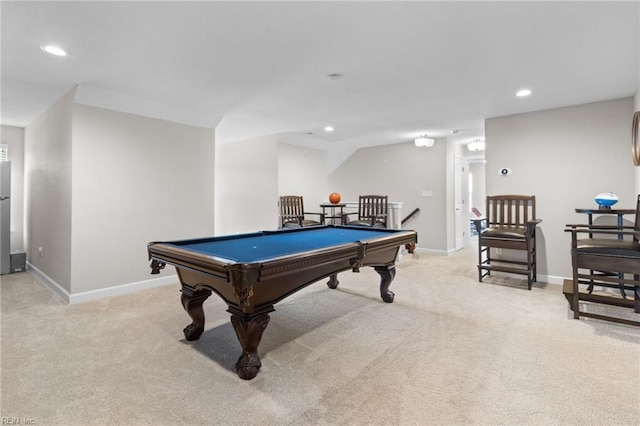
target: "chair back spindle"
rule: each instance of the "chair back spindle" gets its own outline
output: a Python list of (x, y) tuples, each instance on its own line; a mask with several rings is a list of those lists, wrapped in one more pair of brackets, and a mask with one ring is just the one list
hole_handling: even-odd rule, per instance
[(488, 222), (488, 226), (513, 227), (526, 227), (528, 221), (536, 219), (535, 206), (535, 196), (503, 195), (499, 196), (488, 196), (486, 200), (486, 207)]
[(387, 196), (359, 196), (359, 216), (361, 219), (366, 218), (376, 217), (377, 216), (386, 215), (388, 210), (387, 203)]
[(302, 196), (283, 196), (280, 198), (281, 208), (281, 214), (291, 217), (297, 216), (301, 216), (304, 210), (303, 205), (303, 200)]

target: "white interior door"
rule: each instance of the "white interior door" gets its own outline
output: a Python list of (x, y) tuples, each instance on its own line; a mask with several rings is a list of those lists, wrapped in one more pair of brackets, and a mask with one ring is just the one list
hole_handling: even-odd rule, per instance
[(465, 241), (469, 225), (468, 215), (466, 207), (466, 194), (467, 180), (466, 161), (459, 157), (455, 157), (455, 176), (454, 178), (455, 192), (454, 196), (455, 200), (455, 251), (462, 249), (465, 245)]

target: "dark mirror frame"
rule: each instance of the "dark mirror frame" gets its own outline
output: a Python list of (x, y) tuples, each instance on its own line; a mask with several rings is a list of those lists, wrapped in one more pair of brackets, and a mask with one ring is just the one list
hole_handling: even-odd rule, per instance
[(636, 111), (634, 114), (632, 124), (632, 156), (633, 162), (635, 166), (640, 166), (640, 142), (639, 138), (640, 126), (640, 111)]

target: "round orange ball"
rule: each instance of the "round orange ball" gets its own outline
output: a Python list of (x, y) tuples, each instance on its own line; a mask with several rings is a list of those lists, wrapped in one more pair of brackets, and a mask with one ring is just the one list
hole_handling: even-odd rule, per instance
[(340, 202), (341, 198), (340, 194), (336, 192), (334, 192), (329, 195), (329, 200), (332, 204), (336, 204)]

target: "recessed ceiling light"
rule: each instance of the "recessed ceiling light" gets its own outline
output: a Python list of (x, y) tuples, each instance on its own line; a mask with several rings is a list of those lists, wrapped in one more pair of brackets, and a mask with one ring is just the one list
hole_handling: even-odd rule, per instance
[(531, 95), (531, 93), (532, 93), (530, 89), (520, 89), (516, 94), (517, 97), (525, 97)]
[(342, 74), (336, 73), (332, 73), (327, 76), (328, 79), (333, 80), (338, 80), (342, 78), (343, 76)]
[(334, 130), (335, 129), (331, 126), (326, 126), (324, 129), (325, 132), (333, 132)]
[(57, 46), (51, 45), (46, 45), (44, 46), (40, 46), (40, 48), (48, 53), (52, 54), (56, 56), (66, 56), (67, 54), (64, 50)]

